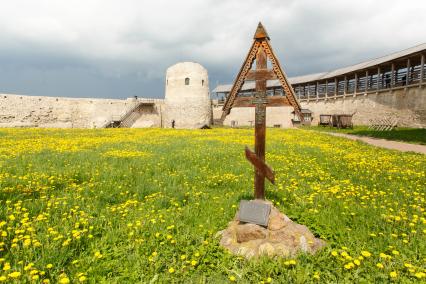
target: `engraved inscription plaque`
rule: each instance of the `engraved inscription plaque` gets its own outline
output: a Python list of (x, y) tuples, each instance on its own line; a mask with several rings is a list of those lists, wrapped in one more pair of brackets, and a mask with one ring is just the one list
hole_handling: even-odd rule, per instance
[(271, 211), (271, 205), (263, 203), (265, 202), (254, 200), (249, 201), (247, 200), (241, 200), (239, 208), (238, 217), (239, 221), (247, 223), (251, 223), (267, 227), (268, 224), (270, 211)]

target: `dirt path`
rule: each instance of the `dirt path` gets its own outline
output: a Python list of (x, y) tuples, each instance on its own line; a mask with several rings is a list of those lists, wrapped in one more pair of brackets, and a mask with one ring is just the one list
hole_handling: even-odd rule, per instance
[(361, 141), (375, 146), (389, 149), (398, 150), (404, 152), (414, 152), (424, 154), (426, 154), (426, 145), (420, 145), (407, 143), (388, 140), (368, 137), (352, 135), (348, 134), (337, 133), (327, 132), (321, 132), (326, 133), (335, 136), (340, 137), (344, 137), (348, 139)]

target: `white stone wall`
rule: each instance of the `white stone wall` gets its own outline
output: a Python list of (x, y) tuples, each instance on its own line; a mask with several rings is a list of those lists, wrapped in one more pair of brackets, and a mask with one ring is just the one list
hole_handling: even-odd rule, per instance
[[(353, 123), (356, 125), (369, 125), (371, 120), (387, 118), (395, 118), (399, 121), (398, 125), (403, 127), (426, 128), (426, 89), (423, 85), (422, 89), (418, 87), (403, 88), (396, 90), (377, 93), (362, 94), (355, 96), (349, 95), (344, 98), (330, 98), (326, 100), (318, 100), (302, 101), (301, 106), (312, 111), (313, 120), (312, 125), (318, 124), (320, 114), (349, 114), (356, 113), (353, 117)], [(283, 127), (292, 127), (291, 119), (294, 118), (291, 107), (267, 107), (267, 126), (270, 127), (279, 124)], [(230, 113), (224, 121), (224, 125), (231, 126), (233, 120), (237, 126), (247, 126), (254, 125), (254, 107), (238, 107), (232, 109)], [(215, 106), (213, 110), (214, 119), (220, 119), (222, 112), (222, 106)]]
[[(135, 103), (133, 98), (124, 100), (114, 99), (65, 98), (61, 97), (26, 96), (22, 95), (0, 94), (0, 127), (36, 127), (69, 128), (98, 128), (104, 125), (114, 117), (120, 117), (129, 107)], [(138, 121), (139, 126), (148, 125), (159, 127), (161, 124), (160, 112), (149, 114), (149, 123), (143, 123), (144, 115)], [(162, 104), (162, 100), (156, 100), (156, 104)], [(156, 118), (152, 117), (159, 116)]]
[[(293, 111), (293, 108), (289, 106), (285, 106), (281, 107), (266, 107), (266, 127), (273, 127), (280, 124), (280, 127), (287, 128), (292, 127), (292, 123), (291, 120), (294, 116), (290, 113)], [(253, 126), (255, 118), (255, 107), (235, 107), (231, 109), (230, 114), (225, 118), (224, 123), (225, 126), (232, 126), (232, 121), (234, 121), (236, 126)], [(213, 112), (220, 118), (222, 112), (217, 110)]]
[(426, 88), (411, 87), (407, 89), (401, 89), (388, 92), (374, 93), (354, 96), (347, 96), (344, 98), (332, 98), (325, 100), (313, 100), (301, 102), (302, 108), (310, 109), (313, 113), (313, 119), (312, 124), (317, 125), (320, 114), (334, 114), (345, 113), (349, 114), (356, 113), (353, 117), (353, 123), (356, 125), (369, 125), (369, 121), (382, 118), (395, 118), (399, 120), (398, 126), (421, 128), (426, 128)]
[[(176, 128), (199, 128), (205, 125), (210, 125), (212, 118), (211, 100), (209, 94), (209, 88), (208, 73), (206, 69), (198, 63), (190, 62), (183, 62), (172, 66), (167, 69), (166, 75), (165, 110), (163, 120), (163, 127), (170, 128), (174, 119)], [(189, 84), (185, 85), (185, 78), (189, 78)]]
[(140, 112), (140, 116), (131, 127), (134, 128), (143, 128), (158, 127), (162, 127), (162, 118), (164, 110), (164, 103), (157, 101), (155, 105), (151, 106), (150, 105), (144, 106), (141, 107), (139, 111)]

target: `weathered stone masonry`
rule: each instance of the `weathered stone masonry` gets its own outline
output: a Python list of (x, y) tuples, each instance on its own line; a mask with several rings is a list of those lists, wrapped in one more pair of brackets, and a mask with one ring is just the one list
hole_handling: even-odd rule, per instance
[[(0, 94), (0, 127), (41, 127), (64, 128), (101, 128), (115, 117), (120, 117), (130, 107), (143, 99), (130, 98), (125, 100), (113, 99), (66, 98), (60, 97), (29, 96), (5, 94)], [(131, 127), (161, 127), (161, 120), (163, 109), (163, 100), (149, 100), (155, 102), (150, 106), (144, 106), (139, 109), (140, 115)]]
[(382, 118), (393, 118), (398, 120), (398, 125), (407, 127), (426, 128), (426, 87), (413, 87), (409, 88), (402, 88), (395, 90), (383, 92), (368, 93), (354, 96), (350, 95), (343, 97), (331, 98), (318, 100), (314, 99), (308, 100), (303, 100), (301, 103), (302, 107), (313, 111), (313, 119), (312, 124), (318, 124), (319, 114), (355, 113), (353, 117), (353, 121), (355, 125), (369, 125), (371, 120), (376, 120)]

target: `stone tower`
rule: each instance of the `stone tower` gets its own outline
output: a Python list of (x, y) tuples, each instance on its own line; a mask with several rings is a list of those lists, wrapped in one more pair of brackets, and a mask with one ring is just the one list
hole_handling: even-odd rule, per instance
[(209, 126), (211, 123), (211, 117), (212, 113), (210, 96), (209, 92), (208, 73), (206, 69), (198, 63), (190, 62), (182, 62), (174, 65), (168, 68), (166, 73), (165, 100), (165, 113), (163, 123), (164, 128), (171, 128), (174, 123), (174, 128), (200, 128), (206, 125)]

